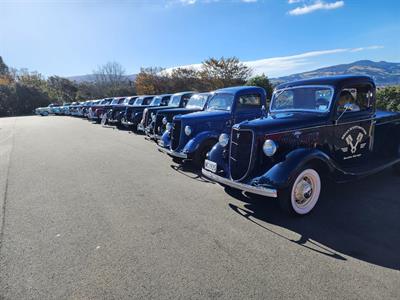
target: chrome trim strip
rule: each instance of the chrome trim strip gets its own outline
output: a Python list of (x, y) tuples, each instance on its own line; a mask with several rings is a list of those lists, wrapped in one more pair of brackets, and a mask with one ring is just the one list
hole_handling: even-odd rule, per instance
[(211, 172), (206, 170), (203, 168), (202, 170), (202, 174), (206, 177), (214, 181), (234, 188), (247, 192), (264, 196), (273, 198), (277, 198), (278, 196), (277, 190), (272, 188), (266, 188), (258, 186), (253, 186), (246, 184), (240, 183), (215, 174)]

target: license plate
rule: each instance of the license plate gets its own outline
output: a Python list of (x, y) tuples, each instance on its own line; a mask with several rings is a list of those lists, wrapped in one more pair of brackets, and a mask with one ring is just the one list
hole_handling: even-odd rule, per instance
[(217, 171), (217, 164), (214, 162), (207, 160), (205, 160), (205, 166), (204, 164), (205, 169), (210, 171), (214, 173)]

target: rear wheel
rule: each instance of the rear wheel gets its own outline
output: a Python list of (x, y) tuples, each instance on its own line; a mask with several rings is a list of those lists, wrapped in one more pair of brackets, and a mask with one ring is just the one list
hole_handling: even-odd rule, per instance
[(203, 167), (204, 163), (204, 161), (206, 158), (207, 153), (211, 150), (211, 148), (215, 145), (216, 141), (212, 140), (207, 140), (209, 141), (204, 142), (194, 154), (193, 163), (196, 168), (200, 169)]
[(315, 206), (319, 199), (321, 192), (321, 187), (322, 183), (321, 178), (319, 174), (316, 170), (311, 167), (306, 167), (299, 171), (292, 181), (288, 188), (285, 189), (278, 192), (280, 207), (286, 212), (292, 215), (305, 215), (310, 213)]

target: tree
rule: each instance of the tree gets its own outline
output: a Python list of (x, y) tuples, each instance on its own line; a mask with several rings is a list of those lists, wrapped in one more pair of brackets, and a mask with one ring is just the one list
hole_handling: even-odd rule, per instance
[(71, 102), (75, 101), (78, 90), (78, 88), (75, 83), (68, 79), (57, 76), (52, 76), (48, 78), (47, 83), (48, 88), (50, 96), (55, 99), (57, 99), (57, 102), (61, 104), (61, 103), (66, 102)]
[(251, 86), (256, 86), (264, 88), (266, 92), (267, 99), (271, 99), (273, 91), (273, 86), (270, 82), (268, 78), (268, 77), (263, 74), (261, 75), (255, 76), (249, 79), (246, 83), (246, 85)]
[(248, 67), (239, 61), (239, 59), (235, 57), (227, 58), (221, 57), (220, 59), (212, 58), (203, 61), (200, 73), (202, 78), (208, 85), (208, 90), (212, 90), (232, 86), (241, 85), (245, 84), (246, 80), (251, 76), (252, 70)]
[(4, 62), (1, 56), (0, 57), (0, 76), (9, 75), (9, 69), (8, 67)]
[(100, 94), (104, 96), (119, 96), (123, 93), (134, 93), (133, 84), (129, 81), (125, 75), (125, 71), (121, 64), (114, 62), (109, 62), (99, 67), (94, 71), (95, 79), (95, 84), (98, 89)]
[(171, 85), (169, 81), (168, 75), (163, 73), (163, 69), (160, 67), (151, 67), (147, 68), (141, 68), (140, 73), (136, 76), (135, 83), (136, 92), (140, 95), (145, 94), (160, 94), (172, 92)]
[(400, 86), (389, 86), (382, 88), (378, 88), (376, 95), (377, 101), (377, 107), (380, 109), (392, 111), (400, 111)]

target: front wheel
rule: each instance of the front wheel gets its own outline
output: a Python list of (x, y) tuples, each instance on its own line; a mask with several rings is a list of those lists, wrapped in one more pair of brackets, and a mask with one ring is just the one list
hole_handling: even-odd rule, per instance
[(193, 163), (196, 168), (200, 169), (202, 168), (204, 164), (204, 160), (206, 159), (207, 154), (212, 148), (215, 145), (216, 141), (211, 140), (203, 143), (195, 153), (193, 159)]
[(279, 202), (282, 209), (286, 212), (292, 215), (305, 215), (311, 212), (315, 206), (319, 199), (321, 192), (321, 184), (322, 186), (321, 178), (319, 174), (315, 169), (306, 167), (299, 171), (289, 186), (289, 187), (283, 190), (279, 191)]

